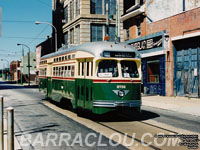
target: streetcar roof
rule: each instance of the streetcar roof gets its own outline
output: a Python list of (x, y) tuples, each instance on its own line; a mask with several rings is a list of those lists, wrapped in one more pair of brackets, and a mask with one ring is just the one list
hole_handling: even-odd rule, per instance
[(42, 57), (41, 58), (41, 59), (45, 59), (61, 55), (63, 55), (70, 52), (77, 51), (82, 51), (90, 53), (91, 54), (95, 56), (93, 57), (102, 57), (102, 52), (106, 51), (115, 52), (135, 52), (137, 57), (138, 51), (133, 47), (124, 43), (107, 42), (107, 41), (105, 42), (93, 42), (89, 43), (81, 44), (80, 45), (69, 48), (62, 50), (60, 50), (56, 52), (48, 54)]

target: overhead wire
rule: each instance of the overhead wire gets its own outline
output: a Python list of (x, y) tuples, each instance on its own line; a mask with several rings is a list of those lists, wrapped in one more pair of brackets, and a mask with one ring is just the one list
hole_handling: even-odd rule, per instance
[(32, 41), (27, 44), (28, 45), (29, 45), (34, 41), (46, 30), (49, 25), (46, 25), (43, 29)]
[(22, 39), (46, 39), (44, 38), (40, 38), (28, 37), (24, 37), (10, 36), (3, 36), (0, 38), (9, 38)]
[(39, 2), (40, 2), (40, 3), (45, 5), (49, 7), (53, 7), (47, 3), (42, 1), (43, 0), (35, 0)]

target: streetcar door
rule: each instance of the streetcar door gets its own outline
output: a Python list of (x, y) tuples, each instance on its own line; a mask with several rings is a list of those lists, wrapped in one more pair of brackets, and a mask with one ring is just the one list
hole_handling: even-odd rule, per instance
[(78, 65), (78, 78), (76, 80), (76, 88), (77, 106), (86, 109), (91, 109), (92, 107), (91, 103), (92, 83), (91, 79), (90, 79), (92, 75), (91, 71), (93, 67), (93, 64), (91, 59), (81, 59), (83, 60), (79, 60)]
[(85, 59), (82, 59), (78, 61), (78, 78), (76, 80), (76, 95), (77, 103), (77, 107), (85, 108)]
[(93, 68), (93, 60), (91, 59), (87, 59), (85, 63), (85, 77), (84, 84), (85, 82), (84, 88), (85, 86), (84, 90), (85, 88), (85, 108), (89, 110), (91, 110), (93, 106), (92, 103), (92, 84)]
[(48, 98), (51, 94), (51, 92), (52, 86), (51, 77), (47, 77), (47, 96)]

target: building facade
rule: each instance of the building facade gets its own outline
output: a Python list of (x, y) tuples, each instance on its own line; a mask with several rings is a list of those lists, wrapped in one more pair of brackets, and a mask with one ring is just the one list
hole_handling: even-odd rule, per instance
[[(60, 0), (63, 4), (63, 11), (64, 9), (63, 16), (64, 14), (63, 20), (63, 24), (62, 29), (63, 27), (64, 41), (64, 45), (74, 45), (90, 42), (103, 41), (105, 36), (109, 34), (109, 41), (113, 41), (115, 40), (116, 28), (115, 23), (116, 25), (116, 0)], [(123, 11), (123, 1), (121, 0), (120, 3), (120, 9), (122, 13)], [(123, 40), (123, 32), (121, 32), (120, 35), (122, 42)], [(122, 22), (120, 26), (123, 30), (123, 26)], [(108, 9), (106, 9), (106, 4), (108, 5)], [(56, 2), (53, 0), (54, 4)], [(109, 19), (107, 19), (107, 16), (108, 16)], [(107, 14), (108, 11), (108, 15), (105, 14)]]
[[(20, 65), (20, 69), (22, 74), (22, 78), (23, 82), (27, 82), (29, 81), (28, 74), (29, 74), (28, 69), (28, 63), (29, 59), (28, 58), (28, 54), (24, 56), (23, 55)], [(35, 81), (36, 79), (36, 52), (34, 52), (30, 51), (30, 66), (31, 64), (30, 69), (30, 81)]]
[(20, 61), (12, 61), (10, 64), (10, 80), (12, 81), (16, 81), (17, 82), (21, 80), (20, 67)]
[(149, 94), (157, 94), (171, 96), (183, 96), (187, 95), (197, 97), (199, 97), (199, 82), (199, 46), (200, 30), (199, 26), (200, 20), (200, 0), (170, 0), (166, 1), (162, 0), (148, 0), (144, 1), (140, 0), (135, 0), (134, 4), (128, 6), (127, 9), (121, 18), (124, 24), (124, 33), (126, 42), (132, 45), (141, 52), (143, 75), (144, 93)]

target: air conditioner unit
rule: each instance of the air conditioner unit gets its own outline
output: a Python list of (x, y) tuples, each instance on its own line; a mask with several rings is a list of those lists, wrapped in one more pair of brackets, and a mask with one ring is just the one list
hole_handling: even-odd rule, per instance
[(62, 23), (65, 24), (66, 22), (66, 20), (64, 19), (62, 19)]

